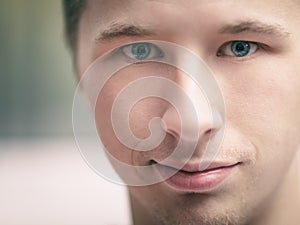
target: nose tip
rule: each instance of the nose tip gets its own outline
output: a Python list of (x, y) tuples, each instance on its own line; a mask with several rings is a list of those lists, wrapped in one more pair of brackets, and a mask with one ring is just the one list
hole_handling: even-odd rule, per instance
[(196, 109), (197, 115), (197, 121), (191, 115), (190, 117), (189, 112), (187, 109), (183, 115), (179, 115), (175, 108), (171, 106), (165, 112), (162, 118), (166, 132), (176, 138), (176, 140), (182, 139), (186, 141), (191, 141), (196, 133), (199, 141), (206, 139), (212, 134), (218, 131), (222, 125), (222, 119), (220, 115), (215, 111), (210, 110), (210, 106), (202, 107), (202, 110)]

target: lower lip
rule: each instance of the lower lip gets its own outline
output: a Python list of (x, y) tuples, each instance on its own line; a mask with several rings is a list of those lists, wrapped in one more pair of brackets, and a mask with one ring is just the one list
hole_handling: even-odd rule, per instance
[[(172, 176), (165, 180), (168, 185), (177, 190), (183, 191), (202, 192), (206, 192), (211, 191), (221, 184), (233, 171), (239, 165), (237, 164), (231, 166), (219, 168), (207, 171), (201, 172), (186, 172), (181, 170), (177, 172)], [(163, 177), (167, 177), (167, 174), (170, 174), (170, 170), (176, 170), (167, 166), (158, 165), (158, 170)]]

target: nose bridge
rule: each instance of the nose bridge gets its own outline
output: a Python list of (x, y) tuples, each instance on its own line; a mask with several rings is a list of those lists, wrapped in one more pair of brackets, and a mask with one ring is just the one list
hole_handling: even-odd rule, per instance
[[(169, 133), (176, 137), (177, 139), (182, 138), (189, 141), (189, 137), (193, 137), (195, 132), (197, 132), (199, 137), (200, 142), (205, 136), (209, 136), (212, 132), (216, 132), (222, 125), (219, 119), (218, 112), (214, 111), (213, 104), (209, 102), (209, 98), (207, 97), (207, 93), (200, 87), (197, 84), (192, 78), (180, 71), (176, 76), (176, 82), (184, 91), (189, 100), (192, 104), (194, 108), (187, 108), (181, 112), (183, 114), (179, 114), (173, 106), (170, 106), (165, 112), (163, 116), (163, 120), (165, 124), (168, 133)], [(176, 102), (183, 105), (186, 100), (180, 96), (178, 96), (179, 101)], [(191, 113), (193, 109), (197, 115), (197, 119), (196, 121), (192, 118)], [(182, 132), (184, 127), (185, 132)], [(180, 124), (184, 122), (184, 124)]]
[(212, 115), (212, 111), (211, 106), (204, 90), (199, 86), (197, 84), (193, 79), (187, 76), (183, 75), (179, 75), (177, 78), (177, 82), (185, 91), (189, 99), (192, 103), (194, 108), (196, 111), (198, 117), (198, 121), (201, 125), (202, 123), (200, 122), (204, 122), (206, 123), (213, 120)]

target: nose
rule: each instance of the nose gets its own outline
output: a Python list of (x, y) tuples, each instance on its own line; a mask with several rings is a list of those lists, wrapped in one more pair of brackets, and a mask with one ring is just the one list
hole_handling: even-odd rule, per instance
[[(190, 78), (186, 76), (178, 76), (176, 79), (176, 83), (183, 89), (188, 99), (192, 104), (193, 108), (185, 108), (185, 110), (181, 111), (181, 116), (174, 106), (170, 105), (165, 111), (163, 115), (162, 119), (165, 125), (166, 132), (174, 137), (179, 141), (180, 138), (184, 141), (191, 141), (189, 137), (195, 137), (194, 133), (197, 133), (199, 143), (207, 142), (211, 136), (220, 130), (223, 124), (223, 120), (221, 114), (215, 106), (214, 103), (209, 101), (210, 98), (208, 98), (206, 93)], [(186, 99), (181, 96), (177, 93), (173, 93), (177, 95), (177, 104), (183, 104)], [(193, 110), (197, 116), (196, 119), (191, 115)], [(185, 132), (181, 131), (185, 130)]]

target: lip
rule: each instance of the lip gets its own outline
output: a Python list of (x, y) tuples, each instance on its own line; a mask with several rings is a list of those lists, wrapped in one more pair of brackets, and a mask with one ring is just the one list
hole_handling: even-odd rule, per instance
[[(187, 164), (181, 169), (179, 170), (173, 167), (168, 166), (160, 164), (157, 164), (157, 169), (162, 177), (169, 177), (170, 178), (165, 179), (165, 183), (173, 189), (181, 191), (192, 192), (197, 192), (199, 193), (204, 192), (208, 192), (213, 190), (222, 184), (226, 179), (231, 174), (240, 166), (240, 162), (233, 164), (226, 163), (212, 162), (208, 168), (202, 171), (197, 170), (195, 166)], [(170, 177), (170, 174), (175, 174)]]

